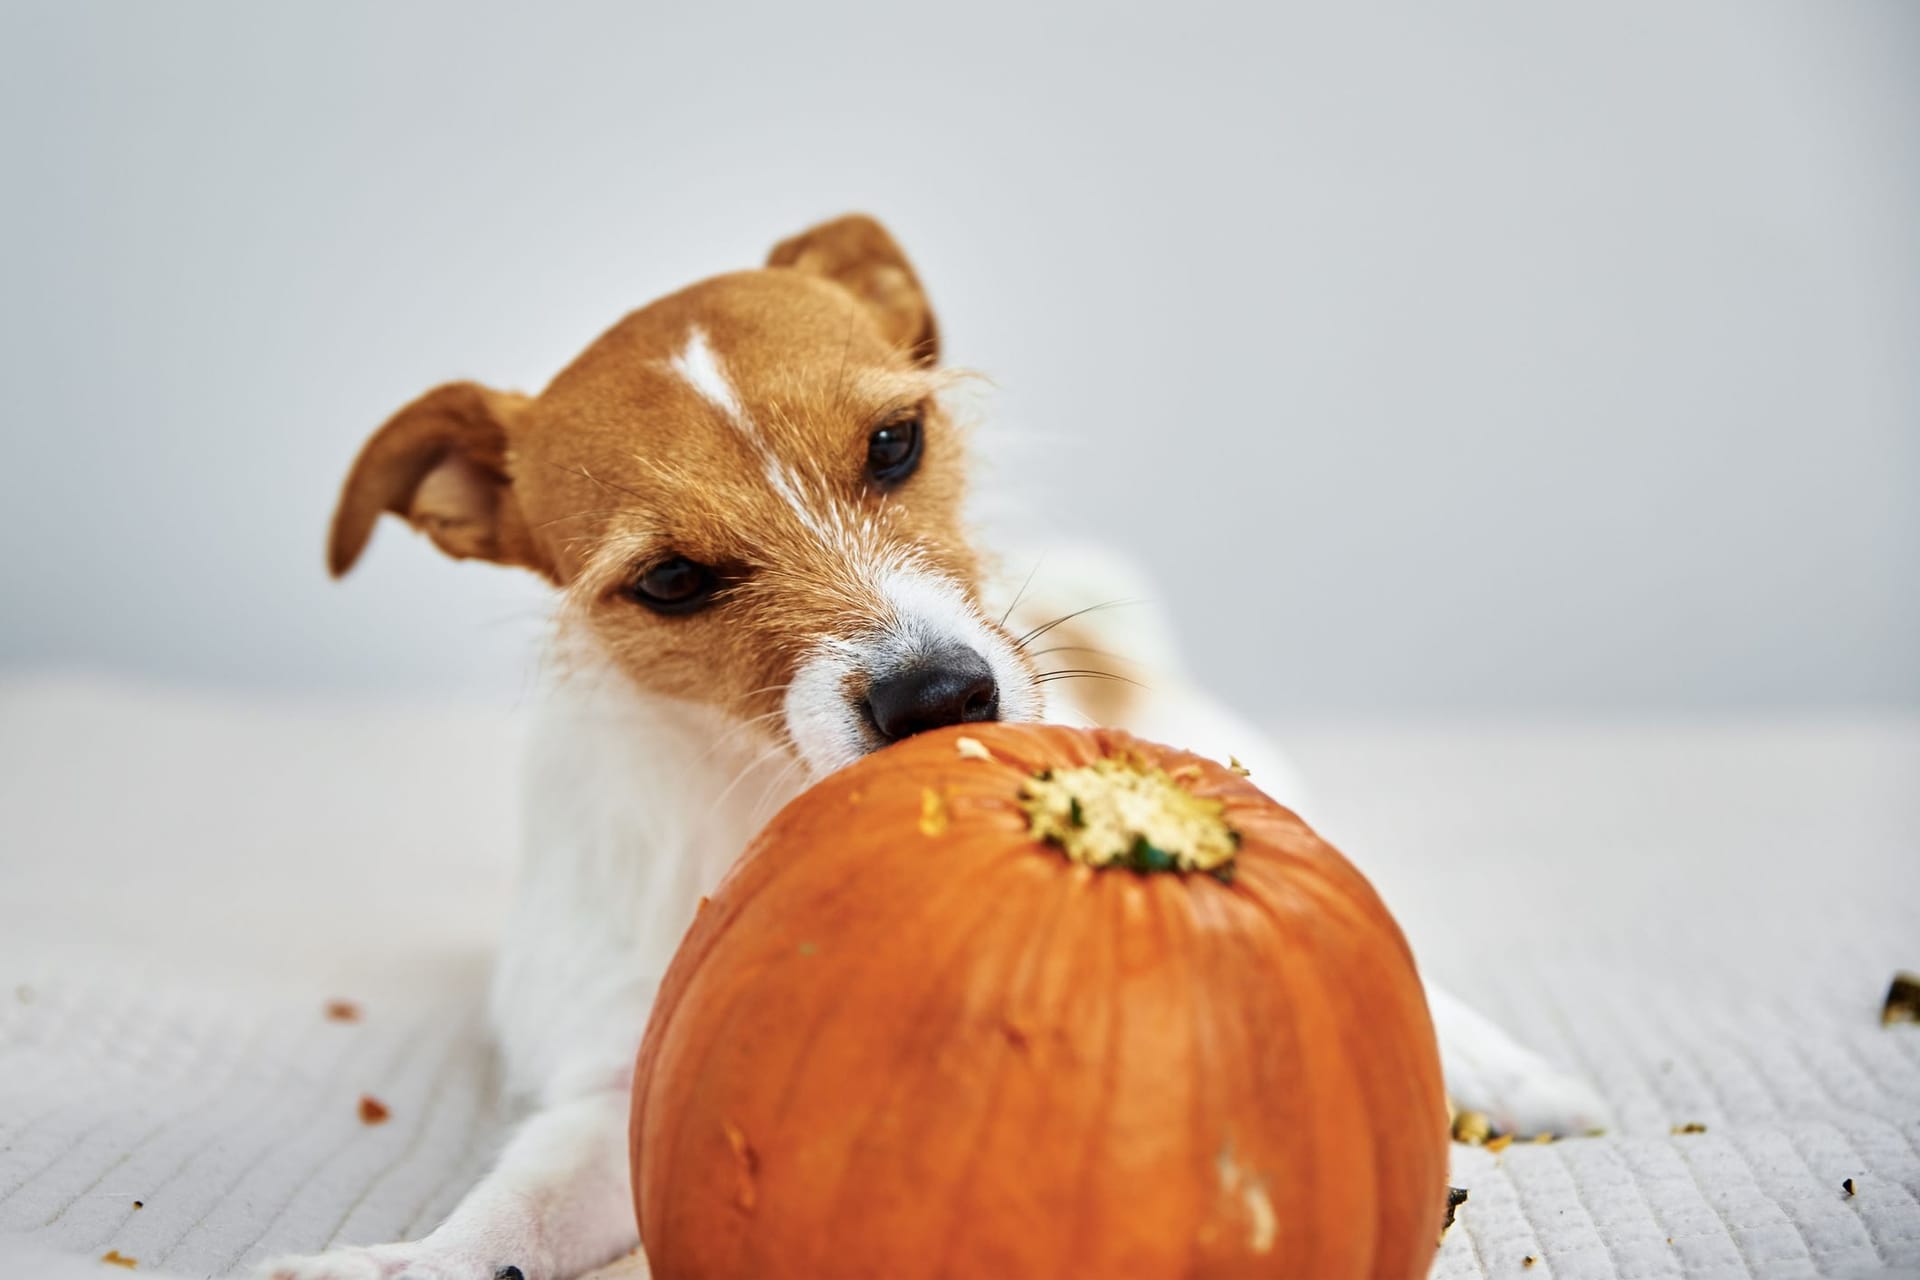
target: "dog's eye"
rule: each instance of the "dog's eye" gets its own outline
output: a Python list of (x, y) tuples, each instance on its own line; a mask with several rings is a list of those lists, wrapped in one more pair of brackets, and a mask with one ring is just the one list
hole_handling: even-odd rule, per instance
[(877, 486), (887, 488), (898, 484), (910, 476), (918, 466), (922, 450), (922, 420), (917, 416), (895, 421), (874, 431), (869, 440), (866, 469), (869, 479)]
[(713, 569), (682, 557), (674, 557), (655, 564), (640, 573), (630, 586), (629, 593), (635, 600), (660, 613), (675, 614), (691, 612), (706, 605), (719, 583)]

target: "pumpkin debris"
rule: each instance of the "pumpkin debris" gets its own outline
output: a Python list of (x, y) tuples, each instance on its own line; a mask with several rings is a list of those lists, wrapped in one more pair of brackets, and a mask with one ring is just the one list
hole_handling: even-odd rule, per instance
[(988, 748), (977, 739), (967, 736), (962, 736), (954, 740), (958, 756), (963, 759), (993, 760), (993, 756)]
[(1238, 1201), (1248, 1220), (1248, 1246), (1254, 1253), (1263, 1255), (1271, 1252), (1278, 1236), (1278, 1219), (1263, 1179), (1245, 1168), (1235, 1160), (1230, 1139), (1215, 1158), (1221, 1195)]
[(1250, 770), (1237, 757), (1229, 754), (1229, 767), (1230, 771), (1242, 777), (1250, 777)]
[(1277, 1235), (1277, 1216), (1264, 1185), (1258, 1182), (1252, 1182), (1243, 1193), (1251, 1220), (1248, 1239), (1249, 1248), (1256, 1254), (1264, 1255), (1271, 1252)]
[(1455, 1141), (1476, 1146), (1485, 1144), (1492, 1135), (1491, 1121), (1484, 1113), (1473, 1110), (1460, 1110), (1453, 1121), (1452, 1136)]
[(1450, 1186), (1447, 1190), (1447, 1195), (1443, 1220), (1440, 1233), (1443, 1242), (1446, 1231), (1454, 1225), (1458, 1209), (1470, 1199), (1468, 1189)]
[(1688, 1123), (1673, 1126), (1671, 1132), (1676, 1135), (1689, 1134), (1697, 1134), (1707, 1132), (1707, 1125), (1697, 1122), (1686, 1122)]
[(1884, 1001), (1880, 1020), (1883, 1027), (1902, 1023), (1920, 1023), (1920, 975), (1900, 970), (1894, 975)]
[(1511, 1145), (1514, 1139), (1512, 1134), (1504, 1133), (1488, 1138), (1484, 1144), (1485, 1149), (1491, 1152), (1501, 1152)]
[(358, 1106), (358, 1117), (364, 1125), (372, 1126), (384, 1123), (391, 1117), (390, 1109), (384, 1104), (370, 1095), (361, 1095)]
[(950, 825), (950, 817), (944, 797), (932, 788), (923, 788), (921, 812), (918, 824), (920, 832), (927, 837), (936, 837), (944, 833)]
[(757, 1204), (757, 1185), (758, 1155), (741, 1129), (731, 1121), (722, 1121), (723, 1132), (737, 1167), (735, 1204), (744, 1211), (751, 1213)]
[(110, 1249), (100, 1257), (100, 1262), (131, 1270), (137, 1268), (137, 1259), (121, 1254), (115, 1249)]
[(132, 1207), (136, 1210), (140, 1210), (144, 1208), (144, 1201), (137, 1199), (132, 1202)]
[(1850, 1177), (1843, 1180), (1842, 1187), (1845, 1193), (1849, 1197), (1856, 1195), (1856, 1186), (1853, 1178)]
[(1071, 861), (1094, 867), (1119, 866), (1141, 872), (1206, 870), (1224, 878), (1239, 848), (1239, 835), (1224, 821), (1225, 802), (1193, 795), (1165, 770), (1140, 760), (1108, 757), (1086, 766), (1049, 770), (1026, 780), (1021, 791), (1021, 804), (1029, 819), (1029, 836), (1060, 848)]
[(358, 1004), (350, 1000), (336, 999), (327, 1002), (324, 1007), (325, 1017), (331, 1021), (347, 1023), (359, 1022), (362, 1012)]
[(1536, 1265), (1538, 1259), (1533, 1255), (1524, 1255), (1522, 1261), (1523, 1268), (1531, 1268)]

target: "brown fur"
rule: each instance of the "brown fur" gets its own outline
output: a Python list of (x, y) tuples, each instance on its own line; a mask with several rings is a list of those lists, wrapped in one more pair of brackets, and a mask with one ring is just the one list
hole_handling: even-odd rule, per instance
[[(531, 568), (564, 589), (574, 616), (642, 687), (755, 715), (772, 710), (806, 643), (885, 622), (886, 605), (852, 569), (850, 558), (879, 548), (910, 549), (922, 564), (975, 591), (978, 566), (962, 530), (963, 440), (935, 397), (947, 377), (931, 368), (939, 349), (933, 313), (909, 263), (879, 224), (855, 214), (780, 243), (765, 268), (712, 278), (633, 312), (593, 343), (536, 398), (460, 383), (439, 387), (402, 409), (366, 444), (346, 481), (332, 531), (328, 561), (336, 576), (352, 568), (383, 511), (403, 515), (448, 554)], [(722, 569), (728, 584), (711, 608), (689, 616), (661, 617), (624, 594), (639, 571), (674, 554)], [(890, 494), (871, 492), (862, 475), (869, 434), (894, 416), (923, 413), (926, 449), (918, 473)], [(704, 332), (753, 425), (751, 436), (671, 367), (696, 325)], [(805, 487), (809, 507), (825, 511), (850, 536), (830, 539), (811, 529), (767, 474), (770, 459)]]

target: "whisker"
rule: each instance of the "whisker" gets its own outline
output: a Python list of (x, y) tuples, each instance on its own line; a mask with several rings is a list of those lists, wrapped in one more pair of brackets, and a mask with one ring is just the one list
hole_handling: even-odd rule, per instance
[(1012, 613), (1031, 585), (1040, 568), (1044, 565), (1047, 554), (1043, 552), (1010, 602), (999, 621), (999, 625), (1004, 629)]
[(759, 803), (749, 815), (749, 824), (757, 830), (772, 816), (772, 812), (784, 802), (785, 794), (797, 775), (803, 781), (805, 774), (804, 763), (795, 755), (790, 758), (780, 771), (767, 785)]
[(712, 804), (710, 814), (718, 813), (731, 795), (754, 771), (781, 753), (789, 750), (789, 744), (783, 739), (757, 755), (737, 773), (733, 780), (726, 786)]
[(1061, 616), (1033, 629), (1015, 641), (1015, 646), (1023, 650), (1028, 643), (1058, 626), (1064, 623), (1087, 614), (1111, 608), (1138, 605), (1144, 601), (1132, 599), (1116, 599), (1089, 606)]
[(777, 709), (744, 720), (728, 729), (694, 759), (693, 764), (701, 764), (732, 745), (744, 736), (778, 719), (783, 713)]
[(577, 476), (589, 482), (627, 495), (644, 501), (644, 495), (616, 483), (593, 476), (583, 467), (570, 466), (542, 458), (541, 461), (554, 468)]
[(614, 514), (621, 512), (625, 508), (603, 508), (585, 510), (559, 516), (549, 520), (540, 522), (529, 527), (536, 529), (542, 529), (569, 520), (585, 518), (591, 516)]
[(1049, 707), (1049, 713), (1065, 712), (1081, 722), (1081, 727), (1093, 729), (1102, 727), (1098, 721), (1077, 708), (1069, 706)]
[(1128, 677), (1108, 672), (1076, 669), (1043, 673), (1034, 678), (1034, 683), (1040, 684), (1067, 679), (1101, 679), (1121, 682), (1137, 688), (1148, 689), (1146, 685)]
[(1081, 652), (1109, 658), (1123, 662), (1131, 661), (1123, 655), (1109, 650), (1083, 645), (1055, 645), (1047, 648), (1028, 652), (1028, 656), (1035, 658), (1055, 653), (1068, 652)]
[(835, 377), (834, 400), (836, 407), (843, 407), (847, 404), (848, 383), (847, 378), (849, 371), (848, 363), (853, 333), (858, 313), (858, 304), (848, 306), (847, 313), (847, 324), (843, 338), (843, 345), (838, 368)]

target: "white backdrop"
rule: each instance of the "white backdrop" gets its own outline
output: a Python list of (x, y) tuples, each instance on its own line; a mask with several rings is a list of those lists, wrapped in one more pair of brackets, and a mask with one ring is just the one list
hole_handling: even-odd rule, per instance
[(10, 4), (0, 15), (0, 372), (4, 372), (0, 665), (102, 668), (175, 682), (309, 689), (511, 693), (527, 675), (541, 592), (508, 572), (446, 563), (396, 525), (344, 586), (326, 582), (319, 552), (334, 487), (365, 432), (428, 384), (465, 375), (532, 390), (619, 313), (701, 275), (753, 263), (777, 237), (851, 207), (881, 214), (919, 262), (958, 360), (994, 376), (990, 436), (1018, 446), (1028, 512), (1130, 548), (1150, 565), (1202, 663), (1253, 712), (1805, 710), (1920, 703), (1920, 5), (1638, 2), (1548, 7), (1513, 3), (1053, 9), (976, 5), (930, 17), (909, 6), (542, 4), (538, 18), (458, 4)]

